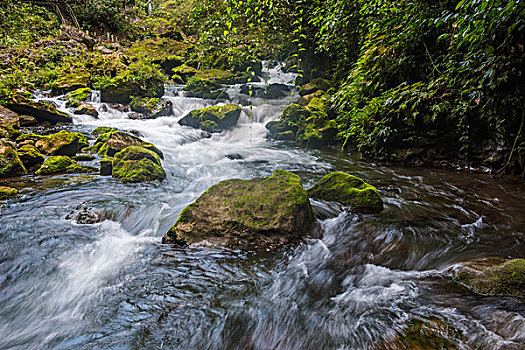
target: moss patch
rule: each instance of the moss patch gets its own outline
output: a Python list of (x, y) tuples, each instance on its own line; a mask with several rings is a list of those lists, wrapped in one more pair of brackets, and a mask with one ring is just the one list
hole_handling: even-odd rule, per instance
[(158, 155), (151, 151), (139, 146), (130, 146), (115, 155), (114, 160), (112, 163), (112, 176), (122, 182), (147, 182), (164, 179), (167, 175), (162, 167), (160, 159)]
[(23, 175), (27, 173), (26, 169), (20, 159), (17, 153), (9, 143), (0, 140), (0, 178)]
[(87, 139), (83, 134), (63, 130), (58, 133), (53, 134), (41, 137), (34, 145), (43, 153), (49, 155), (56, 155), (73, 156), (81, 149), (89, 145)]
[(335, 172), (325, 176), (313, 187), (307, 191), (311, 198), (317, 198), (329, 201), (339, 202), (339, 203), (350, 206), (351, 210), (355, 212), (374, 213), (382, 211), (383, 207), (383, 203), (378, 193), (376, 188), (368, 184), (358, 177), (342, 172)]
[(217, 106), (209, 107), (192, 111), (182, 118), (179, 122), (180, 125), (184, 125), (202, 129), (211, 132), (217, 132), (234, 127), (236, 125), (241, 113), (242, 109), (240, 106), (233, 104), (228, 104), (223, 106)]
[(19, 191), (17, 189), (9, 187), (4, 186), (0, 186), (0, 201), (1, 201), (17, 197), (19, 195)]
[(97, 168), (89, 166), (83, 166), (77, 163), (77, 162), (66, 156), (54, 156), (48, 158), (36, 172), (37, 175), (47, 175), (69, 173), (91, 173), (98, 172)]

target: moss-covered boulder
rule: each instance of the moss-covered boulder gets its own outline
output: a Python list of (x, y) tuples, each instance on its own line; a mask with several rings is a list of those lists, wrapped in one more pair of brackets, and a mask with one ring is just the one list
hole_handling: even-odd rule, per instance
[(11, 144), (7, 142), (0, 140), (0, 178), (4, 178), (8, 177), (24, 175), (27, 172), (17, 153)]
[(463, 263), (453, 268), (453, 280), (466, 286), (477, 293), (488, 295), (493, 295), (510, 296), (525, 299), (525, 259), (505, 259), (488, 258), (484, 259), (478, 259)]
[(196, 97), (205, 99), (220, 100), (229, 99), (229, 96), (219, 83), (193, 76), (195, 77), (189, 79), (183, 90), (186, 91), (188, 97)]
[(265, 87), (256, 86), (250, 85), (244, 85), (240, 87), (240, 92), (244, 94), (249, 95), (252, 97), (268, 99), (277, 99), (286, 96), (286, 93), (291, 89), (287, 85), (279, 83), (273, 83)]
[(89, 115), (93, 117), (98, 118), (99, 113), (98, 112), (93, 106), (86, 103), (83, 103), (78, 106), (75, 109), (73, 113), (77, 115)]
[(40, 151), (34, 146), (29, 144), (26, 144), (18, 148), (18, 155), (20, 159), (24, 165), (26, 169), (30, 169), (40, 165), (44, 162), (44, 158)]
[(5, 186), (0, 186), (0, 201), (2, 201), (13, 198), (17, 197), (19, 195), (19, 191), (17, 189)]
[(52, 89), (53, 94), (56, 95), (66, 94), (73, 91), (86, 88), (89, 83), (91, 75), (87, 70), (83, 69), (76, 69), (73, 71), (65, 70), (60, 72), (58, 77)]
[(235, 104), (229, 104), (222, 106), (215, 106), (202, 109), (193, 110), (185, 116), (179, 121), (179, 124), (201, 129), (210, 132), (219, 132), (236, 126), (242, 110), (242, 108)]
[(99, 172), (97, 168), (90, 166), (83, 166), (77, 163), (77, 162), (66, 156), (54, 156), (48, 158), (36, 172), (37, 175), (47, 175), (71, 173), (92, 173)]
[(101, 98), (102, 102), (119, 103), (129, 104), (133, 96), (154, 97), (159, 98), (164, 95), (164, 86), (165, 76), (156, 68), (152, 66), (145, 66), (137, 63), (129, 66), (127, 70), (121, 75), (116, 76), (106, 83), (101, 90)]
[(302, 96), (298, 99), (297, 104), (298, 104), (305, 107), (315, 98), (321, 98), (325, 93), (324, 91), (320, 90), (308, 95)]
[(8, 139), (14, 141), (21, 135), (21, 132), (10, 125), (6, 124), (2, 124), (0, 123), (0, 139)]
[(93, 149), (95, 151), (101, 156), (113, 157), (119, 152), (130, 146), (139, 146), (149, 150), (157, 154), (162, 160), (164, 156), (162, 152), (152, 144), (144, 141), (133, 135), (124, 132), (113, 130), (112, 131), (99, 135), (95, 142)]
[(317, 79), (314, 79), (308, 83), (302, 86), (301, 90), (299, 92), (300, 95), (303, 96), (309, 95), (318, 91), (327, 91), (330, 87), (331, 86), (330, 82), (324, 79), (320, 78), (315, 78)]
[(79, 88), (79, 89), (69, 92), (65, 97), (69, 100), (86, 101), (91, 94), (92, 92), (90, 88)]
[(314, 217), (307, 193), (302, 186), (300, 178), (296, 175), (282, 170), (276, 170), (272, 177), (247, 180), (234, 179), (223, 181), (211, 187), (194, 202), (183, 210), (175, 223), (163, 238), (164, 243), (190, 244), (206, 240), (211, 244), (235, 247), (258, 248), (266, 248), (273, 247), (302, 238), (310, 234), (314, 223)]
[(83, 148), (89, 146), (87, 139), (83, 134), (63, 130), (54, 134), (42, 136), (34, 145), (43, 153), (47, 155), (54, 155), (73, 156)]
[(53, 124), (62, 123), (71, 123), (72, 121), (70, 116), (64, 113), (59, 111), (53, 106), (42, 102), (38, 102), (30, 100), (25, 97), (18, 95), (8, 101), (7, 108), (19, 114), (25, 114), (30, 115), (34, 117), (40, 122), (49, 122)]
[(166, 174), (161, 164), (160, 158), (156, 153), (139, 146), (130, 146), (121, 151), (116, 154), (112, 163), (112, 176), (122, 182), (149, 182), (166, 178)]
[(98, 127), (91, 132), (92, 135), (96, 136), (113, 131), (117, 131), (116, 129), (109, 127), (105, 127), (101, 126), (103, 127)]
[(383, 210), (383, 203), (376, 188), (368, 184), (358, 177), (342, 172), (334, 172), (325, 176), (307, 192), (310, 197), (324, 200), (337, 202), (350, 207), (352, 211), (363, 213), (376, 213)]
[(131, 101), (130, 106), (131, 110), (140, 113), (144, 116), (144, 119), (153, 119), (162, 116), (168, 116), (173, 114), (173, 107), (171, 101), (163, 101), (158, 98), (148, 98), (136, 97)]
[(297, 126), (289, 123), (283, 120), (279, 120), (277, 121), (272, 121), (268, 122), (265, 126), (268, 131), (268, 137), (276, 140), (289, 141), (295, 141), (296, 138)]
[(196, 68), (184, 64), (178, 67), (177, 67), (172, 70), (173, 74), (172, 79), (177, 83), (181, 84), (185, 84), (189, 79), (190, 78), (194, 76), (198, 71)]
[(304, 128), (305, 121), (312, 116), (310, 111), (304, 107), (297, 104), (291, 104), (285, 108), (279, 120), (277, 121), (272, 121), (266, 124), (266, 128), (268, 131), (268, 137), (277, 140), (287, 140), (291, 141), (296, 139), (296, 134), (300, 128)]

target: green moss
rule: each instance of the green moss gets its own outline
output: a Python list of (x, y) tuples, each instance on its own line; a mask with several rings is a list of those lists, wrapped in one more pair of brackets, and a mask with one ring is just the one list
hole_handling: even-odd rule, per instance
[(19, 191), (17, 189), (9, 187), (4, 186), (0, 186), (0, 199), (1, 201), (13, 198), (18, 196), (19, 195)]
[(108, 133), (112, 131), (117, 131), (116, 129), (109, 127), (98, 127), (92, 131), (91, 134), (97, 136), (103, 134)]
[(0, 124), (0, 139), (2, 138), (9, 139), (14, 141), (15, 140), (21, 135), (20, 131), (13, 128), (12, 126), (4, 124)]
[(18, 155), (20, 159), (26, 168), (29, 168), (33, 166), (41, 164), (44, 162), (44, 158), (40, 152), (36, 147), (32, 145), (26, 144), (18, 149)]
[(75, 108), (79, 107), (82, 103), (81, 101), (75, 99), (71, 99), (66, 102), (66, 107)]
[(153, 152), (142, 147), (136, 146), (130, 146), (115, 155), (114, 162), (113, 160), (112, 176), (122, 182), (147, 182), (164, 179), (167, 176), (163, 168), (162, 169), (160, 158)]
[(286, 107), (281, 116), (281, 120), (291, 123), (295, 125), (298, 125), (304, 122), (311, 115), (310, 111), (303, 107), (297, 104), (292, 104)]
[(195, 76), (190, 78), (184, 88), (185, 91), (187, 91), (189, 97), (196, 97), (206, 99), (228, 99), (229, 97), (225, 91), (221, 89), (221, 85), (219, 83), (209, 80), (203, 79)]
[(152, 144), (144, 141), (137, 137), (130, 134), (114, 130), (99, 135), (93, 147), (93, 150), (98, 152), (99, 155), (104, 157), (106, 156), (113, 157), (117, 153), (130, 146), (140, 146), (149, 150), (157, 154), (163, 160), (163, 153)]
[(510, 296), (525, 299), (525, 259), (516, 259), (501, 261), (502, 260), (482, 259), (467, 263), (457, 269), (454, 273), (454, 279), (470, 288), (478, 293), (489, 295), (499, 295)]
[(89, 145), (88, 141), (85, 135), (78, 133), (63, 130), (57, 133), (41, 137), (35, 144), (38, 149), (45, 154), (50, 155), (58, 155), (73, 156), (81, 149)]
[(89, 173), (96, 172), (99, 170), (96, 168), (87, 166), (83, 166), (77, 163), (77, 162), (66, 156), (54, 156), (48, 158), (36, 172), (37, 175), (47, 175), (69, 173)]
[(12, 148), (10, 144), (6, 142), (0, 140), (0, 178), (23, 175), (27, 173), (26, 169), (20, 159), (16, 151)]
[(314, 97), (309, 103), (307, 107), (306, 108), (310, 111), (322, 111), (324, 108), (324, 103), (323, 99), (316, 97)]
[(383, 208), (383, 203), (378, 193), (376, 188), (368, 184), (361, 179), (352, 175), (342, 172), (335, 172), (325, 176), (313, 187), (308, 192), (309, 196), (313, 198), (317, 198), (329, 201), (333, 201), (350, 206), (351, 210), (357, 212), (370, 212), (368, 213), (380, 212)]
[(236, 125), (242, 110), (240, 106), (233, 104), (228, 104), (223, 106), (214, 106), (192, 111), (181, 119), (178, 124), (180, 124), (202, 129), (211, 132), (219, 132), (225, 129), (231, 128)]
[(428, 320), (413, 320), (409, 322), (408, 326), (402, 334), (388, 348), (402, 349), (434, 350), (432, 349), (458, 349), (458, 347), (454, 341), (463, 338), (452, 326), (436, 318), (432, 318)]
[[(85, 101), (91, 93), (91, 89), (89, 88), (81, 88), (70, 92), (65, 96), (70, 100)], [(72, 106), (75, 107), (77, 106)]]

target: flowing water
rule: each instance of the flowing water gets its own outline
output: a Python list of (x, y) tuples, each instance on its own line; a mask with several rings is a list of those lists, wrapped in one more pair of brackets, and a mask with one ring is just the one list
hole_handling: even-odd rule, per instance
[[(99, 119), (77, 115), (71, 130), (89, 132), (97, 126), (109, 126), (138, 133), (163, 151), (167, 180), (153, 184), (120, 184), (110, 177), (69, 175), (50, 177), (26, 176), (9, 184), (22, 189), (23, 196), (0, 207), (0, 349), (369, 349), (402, 348), (393, 341), (415, 321), (439, 320), (453, 330), (445, 335), (460, 349), (525, 349), (525, 305), (514, 298), (479, 296), (451, 282), (449, 269), (460, 261), (483, 257), (525, 257), (525, 191), (516, 181), (492, 180), (487, 176), (442, 170), (387, 167), (365, 162), (332, 150), (311, 150), (266, 140), (264, 124), (279, 117), (281, 111), (296, 97), (290, 96), (277, 100), (253, 100), (253, 108), (245, 107), (238, 128), (207, 138), (198, 130), (180, 126), (177, 121), (190, 110), (208, 106), (216, 102), (184, 97), (179, 87), (171, 86), (164, 97), (174, 104), (174, 115), (151, 120), (129, 120), (126, 113), (109, 108), (105, 111), (96, 93), (92, 102), (100, 112)], [(182, 209), (212, 185), (224, 179), (268, 176), (277, 168), (300, 174), (306, 189), (330, 171), (341, 170), (356, 174), (376, 186), (385, 200), (385, 211), (376, 215), (354, 215), (330, 203), (312, 201), (318, 222), (319, 237), (269, 252), (252, 252), (202, 247), (178, 249), (160, 242)], [(93, 225), (82, 225), (67, 217), (79, 205), (105, 213), (107, 220)], [(292, 83), (294, 76), (271, 70), (269, 82)], [(238, 85), (229, 89), (234, 102), (238, 100)], [(63, 107), (64, 101), (53, 99)]]

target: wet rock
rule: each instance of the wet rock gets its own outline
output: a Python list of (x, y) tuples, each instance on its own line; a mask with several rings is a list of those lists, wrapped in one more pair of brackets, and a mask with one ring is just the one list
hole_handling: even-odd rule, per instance
[(423, 320), (415, 319), (410, 321), (407, 328), (395, 339), (386, 344), (385, 349), (415, 349), (422, 350), (445, 349), (461, 349), (457, 344), (464, 342), (463, 336), (455, 329), (451, 325), (436, 318), (432, 318), (427, 320)]
[(17, 153), (11, 144), (8, 142), (0, 140), (0, 178), (4, 178), (8, 177), (24, 175), (27, 172)]
[(113, 103), (109, 105), (111, 106), (110, 107), (119, 111), (123, 113), (129, 112), (129, 106), (124, 104), (118, 103)]
[(319, 90), (314, 93), (308, 95), (302, 96), (301, 96), (297, 102), (300, 106), (304, 106), (305, 107), (309, 104), (311, 100), (315, 98), (319, 98), (323, 96), (325, 91)]
[(218, 83), (196, 77), (192, 77), (183, 89), (183, 90), (187, 92), (187, 97), (196, 97), (205, 99), (220, 100), (229, 99), (229, 96), (224, 89), (221, 89), (221, 85)]
[(8, 139), (13, 141), (17, 139), (21, 134), (20, 130), (14, 129), (11, 125), (5, 124), (0, 124), (0, 139)]
[(132, 101), (132, 96), (144, 96), (160, 98), (164, 95), (164, 82), (160, 80), (152, 79), (137, 82), (133, 81), (128, 81), (125, 79), (121, 79), (113, 84), (106, 86), (101, 89), (101, 101), (113, 103), (128, 104)]
[(128, 116), (132, 119), (153, 119), (162, 116), (168, 116), (173, 114), (173, 106), (171, 101), (163, 101), (157, 98), (145, 98), (137, 97), (132, 100), (130, 106), (131, 110), (138, 113), (134, 118), (130, 115)]
[(189, 113), (180, 120), (179, 124), (195, 128), (199, 128), (205, 131), (213, 133), (219, 132), (236, 126), (242, 109), (240, 106), (233, 104), (229, 104), (222, 106), (215, 106), (202, 109), (194, 110)]
[(77, 155), (72, 157), (73, 160), (80, 161), (91, 161), (95, 159), (96, 157), (90, 154), (79, 154)]
[(86, 204), (80, 204), (71, 213), (66, 216), (66, 219), (75, 221), (79, 224), (92, 224), (99, 223), (106, 220), (106, 213), (102, 210), (98, 209), (94, 209), (90, 207)]
[(287, 85), (278, 83), (274, 83), (267, 86), (266, 88), (252, 85), (244, 85), (240, 87), (240, 92), (247, 95), (251, 95), (251, 97), (261, 98), (268, 99), (277, 99), (286, 96), (286, 93), (291, 89)]
[(493, 295), (510, 296), (518, 298), (525, 299), (525, 259), (506, 259), (486, 258), (484, 259), (478, 259), (459, 264), (452, 269), (453, 279), (457, 282), (466, 286), (475, 292), (486, 295)]
[(18, 127), (20, 124), (19, 120), (19, 116), (16, 113), (1, 105), (0, 106), (0, 124), (1, 124), (13, 127)]
[(34, 117), (30, 115), (20, 115), (19, 118), (19, 122), (21, 127), (33, 126), (38, 124), (39, 123), (37, 119)]
[(54, 134), (44, 136), (40, 136), (40, 140), (36, 141), (35, 146), (43, 153), (47, 155), (54, 155), (73, 156), (83, 148), (89, 146), (87, 139), (83, 134), (63, 130)]
[(0, 186), (0, 201), (2, 201), (13, 198), (17, 197), (19, 195), (19, 191), (17, 189), (5, 186)]
[(163, 160), (163, 153), (152, 144), (144, 141), (137, 137), (130, 134), (114, 130), (100, 135), (99, 135), (93, 147), (93, 151), (96, 151), (101, 156), (113, 157), (119, 152), (130, 146), (139, 146), (145, 148), (154, 152)]
[(163, 238), (163, 243), (190, 244), (203, 241), (216, 245), (235, 247), (258, 248), (266, 248), (275, 247), (308, 236), (311, 232), (314, 222), (312, 209), (307, 195), (298, 176), (283, 170), (276, 170), (272, 177), (247, 180), (234, 179), (223, 181), (211, 187), (192, 204), (184, 209), (173, 226)]
[(244, 159), (244, 156), (240, 154), (236, 153), (232, 154), (225, 155), (227, 156), (225, 157), (231, 160), (240, 160)]
[(104, 158), (100, 160), (100, 175), (104, 176), (108, 176), (112, 175), (113, 165), (114, 158), (110, 157), (104, 157)]
[(97, 168), (89, 166), (83, 166), (77, 163), (77, 162), (66, 156), (54, 156), (48, 158), (36, 172), (37, 175), (47, 175), (60, 174), (69, 173), (67, 174), (76, 173), (93, 173), (98, 172)]
[(89, 115), (93, 117), (98, 118), (99, 112), (92, 106), (88, 104), (84, 103), (80, 105), (75, 109), (74, 114), (79, 115), (83, 114), (85, 115)]
[(327, 91), (330, 87), (330, 82), (324, 79), (320, 78), (316, 78), (311, 81), (303, 86), (299, 92), (300, 96), (304, 96), (309, 95), (316, 92), (320, 90), (323, 91)]
[(112, 165), (112, 176), (122, 182), (149, 182), (166, 178), (166, 173), (162, 167), (160, 159), (156, 153), (139, 146), (131, 146), (115, 154), (115, 155)]
[(40, 122), (49, 122), (53, 124), (62, 123), (71, 123), (72, 121), (71, 117), (64, 113), (59, 111), (54, 107), (48, 104), (40, 102), (33, 101), (21, 96), (15, 96), (12, 100), (8, 101), (7, 106), (9, 109), (21, 115), (24, 114), (31, 115)]
[(44, 161), (44, 157), (36, 147), (32, 145), (26, 144), (28, 145), (24, 145), (18, 149), (18, 155), (20, 159), (24, 165), (26, 169), (30, 169), (36, 167), (36, 166), (40, 167), (40, 166)]
[(368, 184), (358, 177), (342, 172), (335, 172), (325, 176), (308, 191), (309, 197), (330, 201), (337, 202), (350, 207), (352, 211), (362, 213), (376, 213), (383, 210), (383, 203), (376, 188)]
[(96, 136), (113, 131), (117, 131), (116, 129), (109, 127), (98, 127), (92, 131), (91, 134)]

